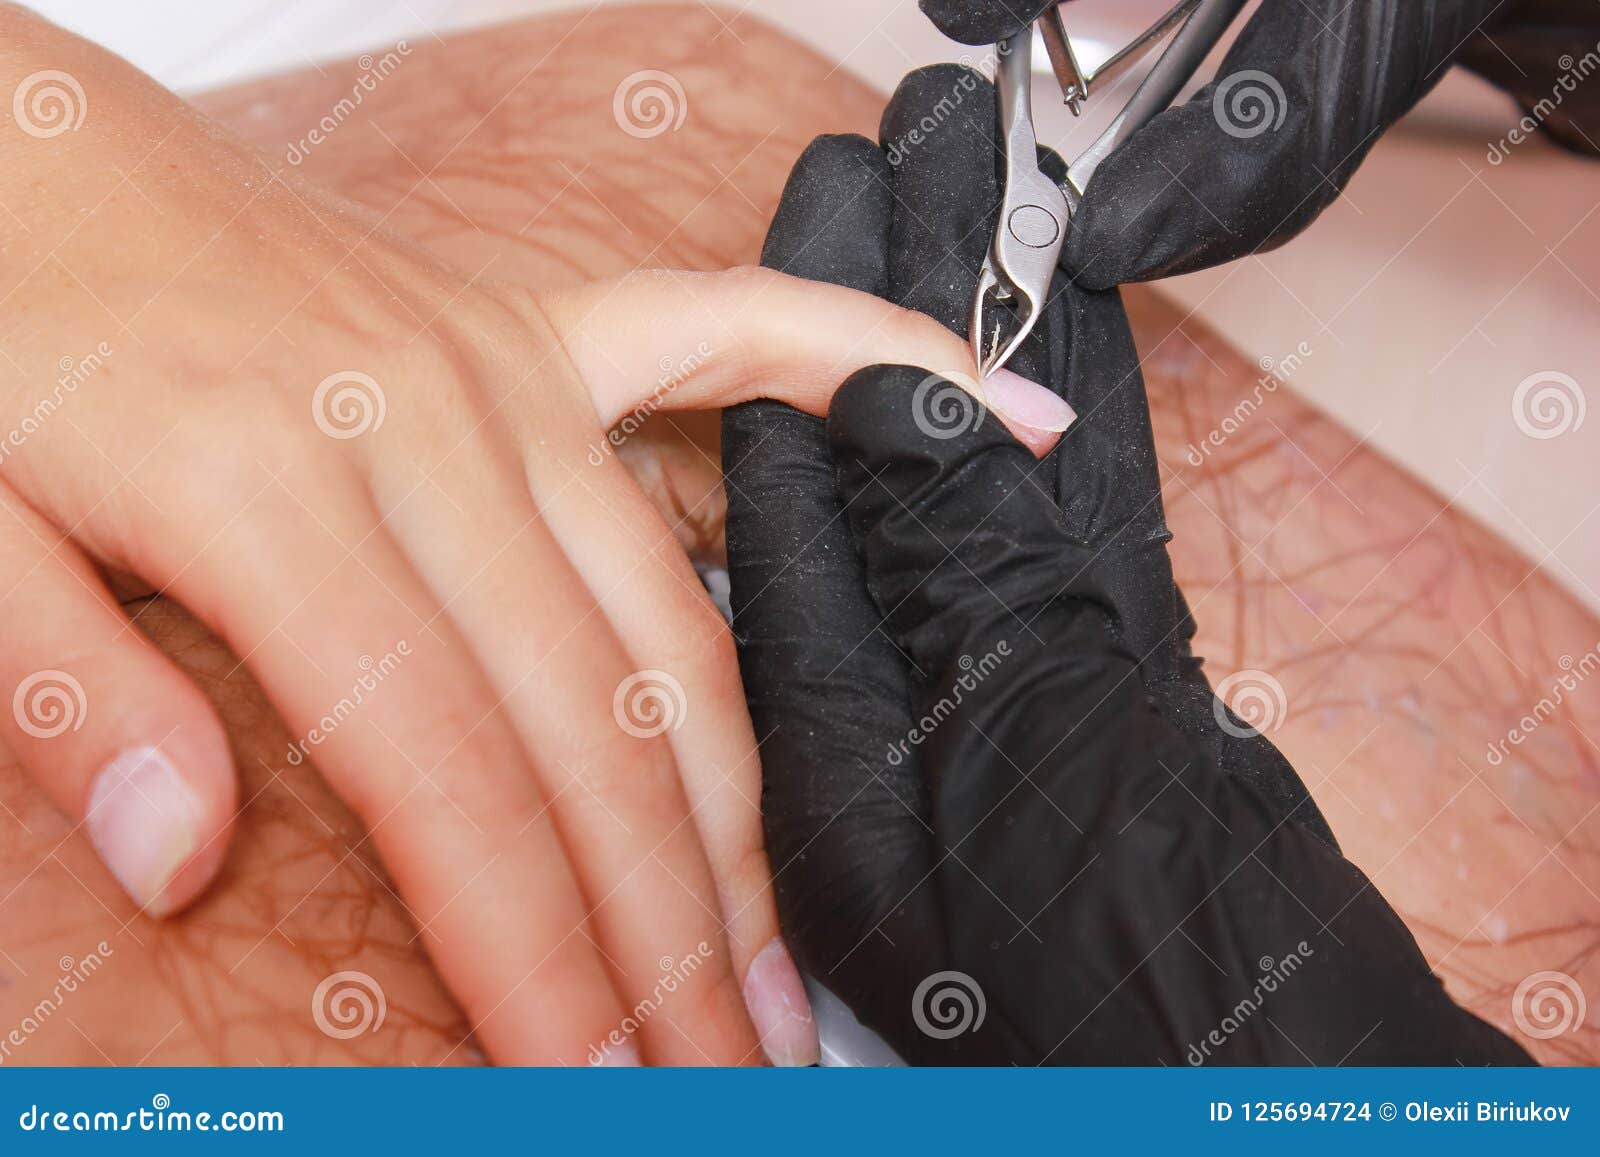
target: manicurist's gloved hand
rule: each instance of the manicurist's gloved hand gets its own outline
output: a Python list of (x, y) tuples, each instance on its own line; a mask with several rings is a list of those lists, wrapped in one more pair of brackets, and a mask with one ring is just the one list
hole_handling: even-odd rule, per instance
[[(1208, 83), (1188, 101), (1158, 115), (1100, 166), (1077, 213), (1061, 260), (1081, 286), (1100, 288), (1200, 269), (1284, 244), (1306, 228), (1341, 192), (1375, 143), (1439, 81), (1454, 61), (1461, 57), (1527, 102), (1552, 95), (1559, 74), (1595, 46), (1592, 33), (1579, 36), (1579, 18), (1551, 23), (1572, 0), (1531, 0), (1520, 5), (1502, 0), (1262, 0)], [(945, 34), (967, 44), (991, 43), (1020, 29), (1051, 5), (1043, 0), (920, 0), (920, 7)], [(1516, 61), (1480, 34), (1500, 24), (1523, 30), (1514, 40)], [(1096, 91), (1095, 99), (1119, 103), (1132, 93), (1132, 82), (1118, 81)], [(1558, 51), (1551, 29), (1574, 33)], [(1073, 4), (1064, 8), (1070, 30)]]
[[(902, 364), (856, 372), (837, 393), (826, 424), (775, 402), (741, 406), (725, 416), (734, 627), (763, 762), (765, 821), (782, 919), (802, 962), (913, 1063), (1525, 1062), (1518, 1047), (1450, 1002), (1402, 922), (1337, 848), (1298, 777), (1271, 745), (1218, 705), (1188, 646), (1193, 627), (1171, 579), (1157, 470), (1141, 376), (1119, 298), (1065, 286), (1011, 366), (1067, 398), (1077, 415), (1054, 452), (1041, 458), (942, 377)], [(997, 202), (991, 89), (971, 74), (947, 65), (915, 72), (901, 84), (880, 126), (885, 143), (945, 112), (917, 148), (893, 155), (856, 136), (816, 140), (794, 170), (763, 255), (772, 267), (869, 290), (963, 330)]]

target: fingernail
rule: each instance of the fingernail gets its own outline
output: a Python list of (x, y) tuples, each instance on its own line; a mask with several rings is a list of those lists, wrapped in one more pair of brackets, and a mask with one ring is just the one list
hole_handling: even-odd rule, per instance
[(161, 894), (196, 848), (199, 804), (191, 790), (166, 756), (156, 747), (139, 747), (122, 751), (101, 770), (91, 786), (86, 824), (91, 843), (124, 890), (151, 915), (165, 915)]
[(743, 988), (746, 1005), (770, 1063), (780, 1067), (801, 1067), (817, 1064), (821, 1058), (818, 1032), (799, 972), (781, 938), (775, 937), (754, 959), (747, 974)]
[(591, 1067), (642, 1067), (642, 1058), (635, 1043), (630, 1039), (625, 1039), (620, 1042), (610, 1042), (603, 1048), (594, 1049), (590, 1061)]
[(982, 384), (985, 403), (992, 409), (1015, 422), (1041, 431), (1058, 433), (1066, 430), (1076, 418), (1075, 412), (1067, 402), (1043, 386), (1006, 369), (997, 369)]

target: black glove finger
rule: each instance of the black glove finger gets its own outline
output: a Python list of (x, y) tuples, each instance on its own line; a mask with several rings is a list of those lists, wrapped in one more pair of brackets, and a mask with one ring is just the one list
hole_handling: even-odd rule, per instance
[(1101, 592), (1163, 713), (1189, 740), (1205, 749), (1218, 770), (1257, 789), (1278, 817), (1292, 817), (1336, 849), (1333, 833), (1299, 775), (1271, 742), (1232, 716), (1217, 699), (1190, 648), (1195, 623), (1174, 581), (1147, 397), (1130, 331), (1116, 291), (1092, 292), (1073, 288), (1066, 293), (1071, 343), (1067, 396), (1079, 417), (1058, 448), (1058, 491), (1065, 529), (1075, 540), (1096, 546), (1088, 564), (1095, 573), (1080, 584)]
[[(1000, 151), (994, 85), (972, 69), (946, 64), (916, 70), (903, 79), (885, 111), (879, 131), (893, 168), (894, 201), (890, 253), (890, 301), (933, 317), (963, 337), (967, 336), (978, 278), (998, 220)], [(1032, 381), (1048, 385), (1063, 380), (1066, 344), (1065, 311), (1053, 295), (1031, 334), (1006, 367)], [(1041, 149), (1040, 165), (1060, 179), (1066, 166), (1050, 151)], [(1039, 484), (1050, 487), (1055, 467), (1049, 461), (1038, 467)], [(1058, 276), (1056, 292), (1067, 282)]]
[[(816, 925), (828, 919), (869, 927), (882, 917), (883, 896), (900, 865), (925, 855), (924, 829), (915, 817), (923, 788), (906, 760), (891, 764), (885, 755), (909, 732), (905, 660), (882, 633), (837, 496), (823, 421), (777, 402), (755, 401), (728, 409), (722, 418), (731, 596), (742, 674), (763, 763), (763, 809), (768, 847), (783, 924), (803, 965), (852, 999), (828, 974), (835, 960), (818, 958)], [(888, 165), (877, 146), (861, 137), (825, 137), (811, 143), (792, 173), (763, 251), (764, 266), (881, 295), (886, 292), (890, 198)]]
[(927, 314), (959, 334), (966, 335), (979, 270), (988, 249), (998, 215), (998, 150), (995, 89), (979, 72), (955, 64), (941, 64), (915, 70), (902, 79), (881, 118), (880, 137), (892, 164), (893, 211), (889, 272), (889, 298), (897, 304)]
[(844, 506), (866, 566), (867, 584), (891, 634), (906, 648), (925, 683), (939, 680), (983, 641), (1017, 630), (1048, 638), (1047, 613), (1056, 602), (1088, 601), (1109, 630), (1112, 621), (1099, 592), (1087, 586), (1096, 576), (1091, 549), (1068, 536), (1053, 495), (1036, 484), (1034, 455), (954, 384), (913, 366), (876, 366), (855, 373), (839, 390), (830, 409), (828, 428)]
[(943, 34), (964, 44), (992, 44), (1027, 27), (1058, 0), (918, 0), (920, 9)]
[(1504, 0), (1265, 0), (1227, 54), (1214, 80), (1185, 104), (1162, 112), (1106, 160), (1089, 184), (1062, 258), (1080, 284), (1093, 288), (1193, 271), (1281, 245), (1303, 230), (1338, 195), (1381, 134), (1428, 93), (1479, 27), (1502, 7)]
[(1118, 293), (1086, 291), (1070, 285), (1061, 293), (1070, 339), (1067, 374), (1067, 398), (1079, 417), (1057, 448), (1057, 494), (1066, 533), (1089, 550), (1087, 564), (1095, 572), (1093, 585), (1104, 593), (1128, 644), (1151, 682), (1176, 677), (1183, 642), (1167, 545), (1172, 536), (1166, 525), (1148, 401), (1136, 351)]

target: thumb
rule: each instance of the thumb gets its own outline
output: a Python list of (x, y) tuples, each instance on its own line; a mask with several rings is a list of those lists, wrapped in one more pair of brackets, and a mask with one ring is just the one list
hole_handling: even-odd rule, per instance
[(711, 274), (654, 269), (622, 278), (539, 295), (539, 307), (588, 388), (600, 420), (608, 429), (630, 415), (639, 420), (658, 410), (712, 409), (766, 397), (818, 416), (824, 414), (839, 382), (858, 369), (880, 363), (913, 363), (932, 367), (973, 396), (987, 398), (1002, 424), (1039, 455), (1055, 445), (1071, 411), (1050, 393), (1009, 373), (996, 373), (980, 386), (972, 373), (972, 356), (965, 342), (929, 316), (896, 306), (863, 292), (753, 267)]
[(875, 366), (854, 375), (839, 388), (828, 417), (829, 439), (839, 477), (840, 497), (865, 564), (869, 590), (884, 616), (891, 635), (907, 648), (916, 667), (928, 677), (947, 669), (987, 638), (1055, 635), (1064, 625), (1060, 610), (1074, 617), (1087, 599), (1109, 614), (1106, 598), (1094, 586), (1091, 548), (1070, 538), (1040, 463), (982, 407), (942, 376), (909, 366)]
[(991, 44), (1025, 29), (1058, 0), (918, 0), (918, 6), (926, 17), (945, 35), (961, 43), (972, 45)]

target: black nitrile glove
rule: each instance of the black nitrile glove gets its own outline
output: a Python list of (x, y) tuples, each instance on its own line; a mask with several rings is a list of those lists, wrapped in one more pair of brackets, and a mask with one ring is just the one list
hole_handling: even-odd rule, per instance
[[(1201, 269), (1282, 245), (1305, 229), (1341, 192), (1377, 140), (1438, 82), (1459, 56), (1528, 105), (1551, 94), (1563, 69), (1559, 58), (1595, 50), (1596, 5), (1590, 0), (1281, 0), (1263, 0), (1221, 62), (1214, 80), (1187, 102), (1159, 114), (1100, 166), (1077, 213), (1061, 260), (1080, 285), (1095, 289)], [(988, 43), (1016, 31), (1051, 5), (1040, 0), (920, 0), (922, 9), (944, 33), (964, 43)], [(1547, 121), (1560, 138), (1572, 142), (1595, 123), (1593, 95), (1569, 101)], [(1482, 32), (1503, 26), (1513, 55), (1488, 43)]]
[[(1273, 747), (1218, 707), (1188, 647), (1191, 625), (1172, 580), (1143, 383), (1119, 298), (1064, 286), (1011, 367), (1064, 393), (1080, 416), (1052, 457), (1037, 462), (990, 414), (930, 400), (925, 370), (876, 366), (842, 387), (827, 424), (772, 402), (730, 409), (723, 422), (734, 627), (762, 755), (766, 830), (785, 929), (803, 964), (913, 1063), (1527, 1062), (1514, 1044), (1449, 1001), (1399, 918), (1334, 847), (1301, 782)], [(768, 266), (880, 294), (963, 330), (997, 202), (992, 89), (947, 65), (912, 73), (891, 100), (880, 134), (894, 142), (941, 110), (936, 129), (892, 167), (882, 149), (859, 137), (820, 138), (792, 173), (763, 257)]]
[(943, 34), (962, 43), (972, 45), (993, 44), (1025, 28), (1059, 0), (918, 0), (918, 6)]

